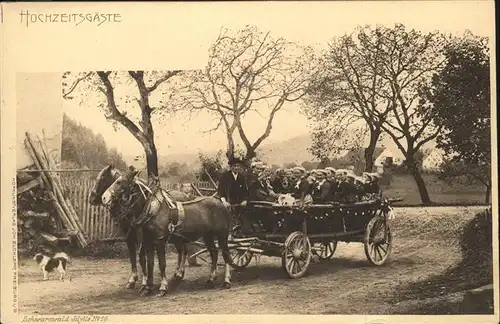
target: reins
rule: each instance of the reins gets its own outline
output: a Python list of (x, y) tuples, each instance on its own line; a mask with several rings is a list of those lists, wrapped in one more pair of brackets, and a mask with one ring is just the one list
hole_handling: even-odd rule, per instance
[[(163, 230), (157, 223), (151, 221), (157, 216), (150, 212), (149, 207), (152, 203), (151, 199), (155, 199), (160, 204), (167, 203), (156, 196), (157, 191), (162, 189), (160, 185), (156, 184), (154, 189), (152, 189), (141, 181), (136, 179), (132, 185), (136, 184), (140, 191), (140, 193), (136, 192), (132, 194), (125, 204), (125, 208), (117, 217), (119, 222), (127, 219), (129, 227), (127, 234), (127, 237), (133, 228), (141, 227), (151, 222), (161, 233)], [(126, 217), (132, 210), (140, 200), (141, 196), (145, 199), (145, 205), (139, 217), (132, 220)], [(166, 238), (168, 241), (172, 235), (179, 236), (185, 240), (189, 241), (185, 236), (175, 231), (180, 224), (179, 220), (177, 220), (177, 224), (173, 224), (173, 219), (169, 216), (168, 235)], [(171, 197), (165, 197), (162, 192), (163, 198), (171, 200), (168, 203), (171, 210), (176, 209), (177, 204)], [(138, 196), (136, 200), (131, 204), (133, 196)], [(118, 202), (119, 207), (123, 207), (122, 203)]]

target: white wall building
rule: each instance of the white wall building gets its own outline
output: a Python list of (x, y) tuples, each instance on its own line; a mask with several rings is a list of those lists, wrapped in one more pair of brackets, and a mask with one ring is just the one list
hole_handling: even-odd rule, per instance
[(377, 169), (380, 169), (388, 158), (392, 158), (392, 163), (395, 165), (400, 165), (404, 162), (405, 158), (404, 156), (399, 150), (396, 152), (387, 148), (386, 148), (378, 155), (379, 156), (375, 159), (374, 164)]
[(442, 150), (435, 148), (437, 149), (434, 149), (422, 159), (422, 167), (424, 170), (431, 171), (439, 171), (444, 161), (444, 154)]

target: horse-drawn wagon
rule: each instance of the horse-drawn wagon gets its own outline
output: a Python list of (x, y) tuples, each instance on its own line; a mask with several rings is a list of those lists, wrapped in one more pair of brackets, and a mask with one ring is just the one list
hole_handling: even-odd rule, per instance
[[(235, 226), (229, 244), (231, 250), (232, 264), (233, 268), (240, 269), (247, 267), (250, 263), (254, 255), (262, 255), (280, 257), (283, 268), (290, 278), (300, 278), (306, 273), (313, 255), (317, 255), (321, 259), (328, 259), (333, 256), (337, 247), (337, 242), (354, 242), (363, 243), (365, 255), (370, 263), (376, 266), (383, 265), (390, 255), (392, 248), (392, 235), (388, 220), (392, 211), (390, 204), (401, 199), (381, 200), (377, 200), (344, 204), (337, 203), (318, 205), (310, 205), (302, 208), (261, 201), (249, 202), (241, 213), (239, 219), (240, 223)], [(208, 251), (203, 249), (191, 256), (199, 256)], [(203, 246), (201, 242), (196, 243)]]

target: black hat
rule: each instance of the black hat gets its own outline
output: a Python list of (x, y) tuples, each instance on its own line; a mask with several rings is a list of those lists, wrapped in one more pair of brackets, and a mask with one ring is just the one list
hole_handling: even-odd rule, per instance
[(241, 164), (245, 165), (244, 164), (243, 160), (240, 159), (236, 157), (231, 157), (228, 162), (229, 165)]

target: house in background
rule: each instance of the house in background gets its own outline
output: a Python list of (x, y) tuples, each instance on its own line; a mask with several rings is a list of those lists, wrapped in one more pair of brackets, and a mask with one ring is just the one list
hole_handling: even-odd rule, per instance
[(383, 148), (382, 152), (375, 158), (374, 166), (378, 169), (382, 168), (385, 166), (389, 166), (394, 165), (399, 166), (403, 164), (405, 160), (404, 156), (399, 150), (395, 151), (388, 148)]
[(441, 170), (441, 167), (444, 162), (444, 152), (437, 148), (433, 148), (435, 149), (430, 149), (425, 151), (424, 154), (422, 161), (422, 169), (429, 172), (436, 172)]

